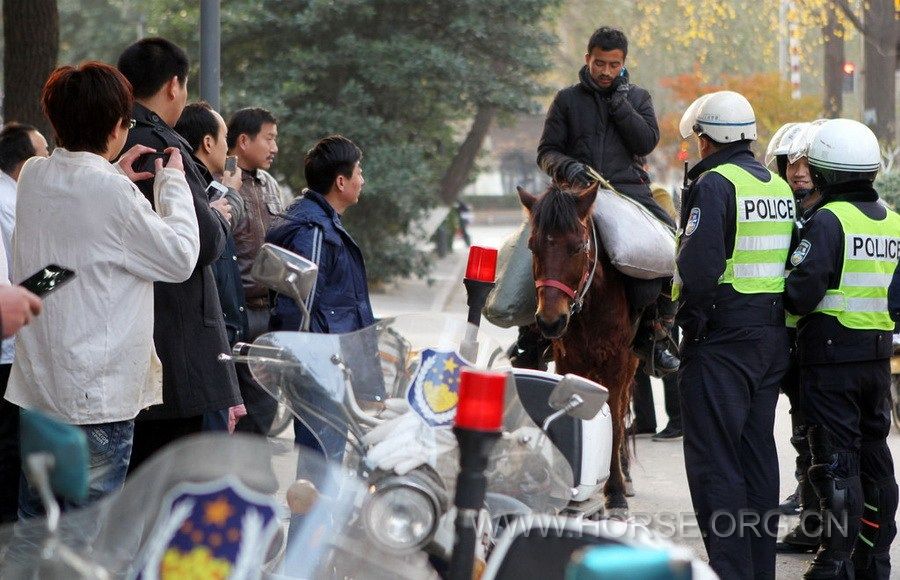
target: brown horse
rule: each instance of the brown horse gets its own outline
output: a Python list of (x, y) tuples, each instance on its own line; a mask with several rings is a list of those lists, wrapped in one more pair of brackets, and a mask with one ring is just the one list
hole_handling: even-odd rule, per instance
[(611, 264), (601, 244), (592, 219), (592, 209), (597, 193), (597, 184), (583, 191), (564, 189), (554, 183), (540, 198), (518, 187), (520, 200), (529, 213), (532, 230), (528, 244), (533, 256), (533, 271), (537, 289), (536, 323), (542, 334), (552, 340), (553, 356), (558, 374), (572, 373), (591, 379), (607, 388), (613, 423), (613, 444), (610, 476), (604, 487), (607, 509), (627, 509), (622, 463), (625, 419), (629, 406), (631, 385), (638, 362), (631, 348), (634, 329), (622, 276)]

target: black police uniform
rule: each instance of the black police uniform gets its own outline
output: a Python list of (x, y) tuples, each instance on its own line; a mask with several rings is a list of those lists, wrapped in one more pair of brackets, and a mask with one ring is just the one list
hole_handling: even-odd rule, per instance
[[(890, 574), (889, 547), (896, 533), (895, 515), (899, 499), (892, 458), (886, 440), (891, 425), (889, 396), (892, 335), (891, 331), (850, 329), (841, 325), (834, 316), (812, 312), (829, 289), (838, 289), (844, 252), (844, 235), (840, 222), (830, 211), (818, 211), (804, 228), (803, 239), (809, 242), (807, 253), (791, 272), (786, 282), (785, 301), (788, 311), (802, 316), (798, 326), (798, 349), (801, 372), (801, 399), (807, 422), (813, 464), (807, 475), (820, 496), (823, 510), (822, 547), (839, 559), (848, 557), (854, 545), (855, 578), (888, 578)], [(883, 220), (887, 210), (878, 203), (878, 195), (868, 182), (853, 182), (827, 188), (824, 202), (849, 201), (872, 220)], [(838, 577), (854, 578), (853, 567), (846, 562)], [(809, 571), (826, 574), (825, 566), (815, 566)]]
[(678, 378), (681, 392), (685, 463), (691, 496), (712, 568), (723, 578), (775, 578), (775, 543), (777, 519), (769, 514), (778, 505), (779, 473), (773, 430), (775, 410), (780, 384), (787, 368), (789, 348), (782, 297), (778, 294), (743, 294), (718, 281), (725, 268), (726, 259), (733, 254), (736, 215), (734, 186), (719, 174), (705, 172), (727, 162), (739, 166), (766, 183), (772, 176), (753, 156), (746, 141), (728, 145), (703, 160), (688, 173), (692, 182), (683, 199), (680, 226), (684, 229), (693, 210), (699, 209), (700, 220), (681, 236), (677, 266), (683, 285), (676, 323), (683, 329), (682, 363)]
[[(778, 545), (778, 550), (786, 552), (804, 552), (815, 551), (819, 544), (820, 523), (819, 512), (819, 499), (807, 476), (808, 469), (813, 463), (807, 433), (806, 421), (800, 399), (800, 367), (796, 344), (797, 332), (796, 327), (788, 327), (788, 334), (791, 347), (789, 358), (789, 367), (782, 384), (782, 390), (789, 400), (792, 431), (790, 442), (797, 453), (795, 464), (795, 477), (798, 483), (797, 491), (799, 504), (801, 509), (800, 521), (784, 538)], [(792, 252), (797, 247), (802, 229), (821, 204), (810, 207), (804, 211), (798, 222), (791, 248)]]

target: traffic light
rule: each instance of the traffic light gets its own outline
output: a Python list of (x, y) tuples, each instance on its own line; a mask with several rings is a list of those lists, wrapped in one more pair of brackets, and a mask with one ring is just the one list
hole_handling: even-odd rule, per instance
[(850, 93), (854, 92), (855, 76), (855, 63), (847, 61), (843, 63), (842, 72), (842, 89), (843, 93)]

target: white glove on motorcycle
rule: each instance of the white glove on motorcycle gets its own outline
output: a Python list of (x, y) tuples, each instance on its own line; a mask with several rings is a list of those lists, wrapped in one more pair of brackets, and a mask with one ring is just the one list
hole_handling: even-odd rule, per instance
[(366, 456), (366, 461), (369, 466), (403, 475), (424, 464), (435, 466), (438, 456), (455, 448), (456, 444), (455, 436), (449, 428), (435, 428), (428, 425), (414, 412), (408, 412), (376, 427), (364, 436), (364, 442), (370, 446)]

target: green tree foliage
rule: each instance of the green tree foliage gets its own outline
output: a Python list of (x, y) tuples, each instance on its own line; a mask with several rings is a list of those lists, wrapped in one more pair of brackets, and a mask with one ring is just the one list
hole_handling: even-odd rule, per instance
[[(371, 279), (380, 280), (427, 271), (426, 233), (415, 231), (417, 221), (436, 204), (439, 185), (479, 106), (493, 106), (500, 114), (536, 110), (535, 98), (545, 89), (534, 79), (548, 68), (555, 38), (541, 25), (556, 12), (561, 0), (340, 0), (233, 0), (222, 5), (222, 108), (225, 116), (244, 106), (261, 106), (272, 110), (279, 120), (279, 154), (274, 172), (296, 191), (304, 185), (303, 154), (319, 137), (341, 132), (362, 146), (366, 185), (359, 205), (347, 213), (345, 223), (364, 250)], [(117, 23), (115, 27), (133, 33), (138, 10), (146, 17), (146, 33), (164, 35), (186, 48), (196, 71), (199, 56), (198, 7), (179, 0), (148, 0), (130, 12), (110, 10), (111, 0), (62, 0), (61, 5), (88, 4), (111, 20), (131, 19), (131, 24)], [(64, 24), (63, 36), (71, 54), (84, 58), (79, 47), (91, 46), (104, 22)], [(97, 55), (111, 61), (133, 36), (111, 52), (104, 47)]]
[(900, 171), (893, 171), (879, 174), (874, 185), (880, 196), (884, 200), (896, 209), (900, 208)]

